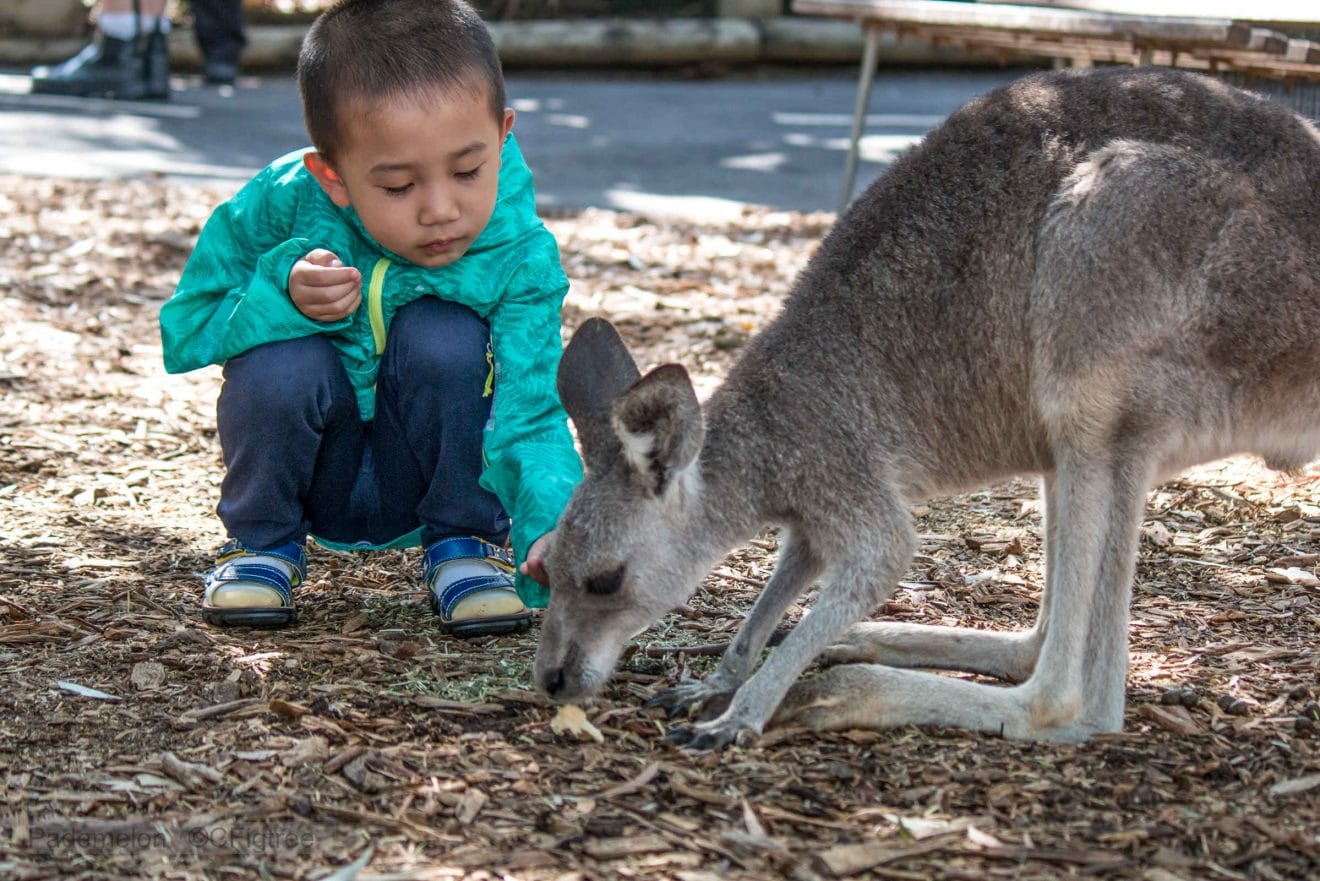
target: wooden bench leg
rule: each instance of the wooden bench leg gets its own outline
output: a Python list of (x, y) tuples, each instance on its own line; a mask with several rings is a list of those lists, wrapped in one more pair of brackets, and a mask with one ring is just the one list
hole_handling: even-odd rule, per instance
[(853, 117), (850, 143), (845, 165), (838, 212), (841, 216), (852, 199), (858, 161), (860, 139), (864, 128), (878, 57), (879, 44), (882, 32), (881, 27), (874, 25), (864, 25), (865, 44)]

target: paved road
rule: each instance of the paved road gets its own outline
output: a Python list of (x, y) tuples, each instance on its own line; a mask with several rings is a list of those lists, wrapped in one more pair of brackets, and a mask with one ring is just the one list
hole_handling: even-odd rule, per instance
[[(598, 207), (690, 216), (723, 214), (751, 204), (794, 210), (833, 210), (836, 206), (855, 90), (853, 71), (767, 73), (715, 80), (683, 80), (621, 74), (510, 74), (509, 97), (518, 114), (515, 130), (536, 176), (541, 201), (548, 210)], [(306, 142), (294, 82), (287, 76), (247, 78), (231, 89), (208, 88), (195, 79), (176, 78), (173, 100), (156, 104), (27, 95), (27, 77), (0, 71), (0, 174), (131, 177), (149, 174), (240, 183), (269, 160)], [(858, 181), (860, 187), (874, 178), (889, 160), (963, 102), (1015, 77), (1015, 71), (906, 71), (882, 72), (875, 83)]]

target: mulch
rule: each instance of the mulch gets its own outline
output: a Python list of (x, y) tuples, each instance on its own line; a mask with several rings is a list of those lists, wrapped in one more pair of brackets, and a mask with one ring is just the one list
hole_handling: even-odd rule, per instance
[[(0, 177), (0, 682), (0, 878), (552, 879), (1054, 879), (1300, 879), (1320, 876), (1320, 467), (1284, 477), (1241, 458), (1196, 470), (1155, 490), (1145, 522), (1134, 599), (1126, 729), (1079, 745), (1019, 743), (960, 731), (915, 728), (820, 735), (771, 730), (754, 745), (694, 756), (664, 744), (669, 721), (641, 704), (662, 686), (710, 671), (773, 565), (774, 530), (730, 554), (689, 604), (636, 639), (603, 697), (586, 710), (601, 738), (582, 741), (550, 730), (552, 710), (529, 682), (537, 633), (465, 642), (440, 635), (424, 599), (414, 553), (345, 554), (314, 547), (298, 625), (284, 631), (214, 630), (199, 618), (200, 576), (223, 537), (213, 513), (221, 471), (213, 420), (219, 371), (164, 375), (155, 318), (221, 190), (157, 181), (98, 183)], [(709, 392), (749, 338), (769, 320), (833, 216), (749, 211), (733, 223), (694, 224), (595, 211), (551, 220), (574, 284), (565, 312), (566, 332), (591, 314), (614, 318), (644, 364), (680, 360)], [(998, 628), (1023, 627), (1034, 615), (1041, 575), (1040, 520), (1033, 483), (1019, 480), (919, 507), (920, 554), (880, 616), (904, 620)]]

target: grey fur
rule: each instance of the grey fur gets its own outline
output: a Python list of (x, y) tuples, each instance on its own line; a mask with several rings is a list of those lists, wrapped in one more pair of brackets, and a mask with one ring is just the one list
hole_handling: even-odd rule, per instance
[[(776, 721), (824, 729), (918, 723), (953, 725), (1026, 738), (1073, 740), (1122, 728), (1130, 589), (1145, 494), (1156, 480), (1197, 463), (1249, 451), (1282, 468), (1303, 465), (1320, 451), (1320, 137), (1313, 126), (1281, 106), (1198, 75), (1153, 69), (1035, 74), (969, 103), (900, 160), (841, 217), (799, 278), (780, 316), (753, 341), (704, 408), (704, 428), (685, 373), (671, 365), (640, 380), (618, 337), (594, 321), (568, 347), (559, 383), (583, 441), (588, 474), (566, 510), (546, 561), (552, 588), (535, 667), (536, 682), (558, 701), (583, 701), (605, 684), (626, 640), (690, 597), (710, 567), (769, 522), (784, 526), (777, 569), (714, 675), (670, 689), (658, 700), (672, 709), (730, 696), (729, 708), (690, 732), (692, 748), (716, 747)], [(908, 567), (915, 542), (909, 504), (1022, 473), (1041, 474), (1046, 514), (1046, 584), (1036, 625), (1015, 634), (865, 621)], [(753, 675), (754, 664), (785, 608), (817, 577), (823, 577), (818, 603)], [(1017, 684), (994, 687), (907, 668), (976, 670)], [(583, 585), (623, 566), (622, 588), (606, 595), (586, 593)], [(799, 675), (821, 655), (837, 665), (798, 684)]]

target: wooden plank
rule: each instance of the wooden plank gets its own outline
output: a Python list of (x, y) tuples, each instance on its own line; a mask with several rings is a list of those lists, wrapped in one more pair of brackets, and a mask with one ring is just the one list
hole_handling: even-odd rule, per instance
[(1089, 36), (1115, 36), (1128, 35), (1146, 38), (1243, 46), (1251, 40), (1251, 26), (1225, 19), (1199, 19), (1115, 14), (1009, 4), (988, 4), (957, 2), (950, 0), (793, 0), (793, 10), (798, 13), (848, 19), (860, 22), (890, 22), (917, 25), (998, 29)]
[[(1054, 57), (1087, 62), (1101, 61), (1180, 67), (1201, 70), (1235, 70), (1256, 75), (1312, 80), (1320, 78), (1320, 42), (1293, 40), (1271, 29), (1212, 19), (1183, 19), (1180, 25), (1171, 25), (1168, 18), (1095, 13), (1011, 4), (950, 2), (946, 0), (793, 0), (795, 12), (850, 19), (866, 27), (877, 27), (938, 45), (950, 45), (1006, 57)], [(1169, 8), (1157, 0), (1155, 9)]]
[(1320, 64), (1320, 44), (1300, 39), (1288, 39), (1287, 47), (1283, 57), (1285, 61), (1302, 64)]
[(1088, 56), (1096, 60), (1131, 63), (1137, 53), (1127, 41), (1039, 35), (1028, 32), (988, 31), (983, 30), (950, 28), (917, 28), (905, 31), (905, 35), (939, 44), (949, 44), (999, 50), (1011, 50), (1020, 54), (1059, 57)]
[(1258, 55), (1210, 49), (1203, 49), (1193, 52), (1197, 56), (1216, 63), (1219, 70), (1228, 69), (1269, 79), (1295, 79), (1313, 82), (1320, 82), (1320, 65), (1296, 63), (1283, 60), (1276, 56)]
[[(926, 38), (939, 42), (965, 47), (970, 51), (1007, 52), (1017, 57), (1053, 57), (1069, 59), (1086, 58), (1092, 61), (1134, 64), (1138, 53), (1131, 47), (1109, 41), (1074, 39), (1053, 40), (1020, 35), (944, 30), (937, 35), (927, 33)], [(1287, 62), (1274, 55), (1255, 54), (1211, 47), (1173, 51), (1156, 49), (1148, 63), (1152, 65), (1200, 71), (1235, 71), (1269, 79), (1287, 78), (1320, 83), (1320, 65)]]
[[(1312, 0), (1205, 0), (1015, 0), (1018, 4), (1124, 14), (1232, 19), (1236, 21), (1282, 23), (1320, 23), (1320, 5)], [(994, 2), (994, 0), (977, 0), (977, 2)]]
[[(1139, 52), (1128, 43), (1120, 41), (1062, 37), (1056, 38), (1039, 36), (1026, 33), (992, 32), (971, 30), (943, 29), (938, 31), (917, 32), (912, 35), (936, 44), (955, 45), (969, 50), (991, 53), (1006, 53), (1014, 57), (1048, 57), (1132, 65), (1138, 61)], [(1209, 63), (1190, 54), (1157, 50), (1149, 63), (1159, 66), (1175, 66), (1207, 71)]]
[(1283, 55), (1288, 45), (1288, 38), (1279, 32), (1262, 28), (1252, 28), (1249, 41), (1243, 48), (1249, 51)]
[[(1140, 59), (1140, 50), (1129, 41), (1080, 37), (1039, 35), (1026, 32), (998, 31), (969, 28), (902, 27), (903, 36), (927, 41), (935, 45), (953, 46), (988, 55), (1010, 58), (1038, 58), (1047, 57), (1127, 64), (1134, 64)], [(1285, 62), (1276, 55), (1257, 54), (1221, 47), (1192, 47), (1176, 50), (1152, 48), (1146, 64), (1199, 71), (1232, 70), (1273, 79), (1284, 77), (1313, 81), (1320, 80), (1320, 65), (1307, 65)]]

